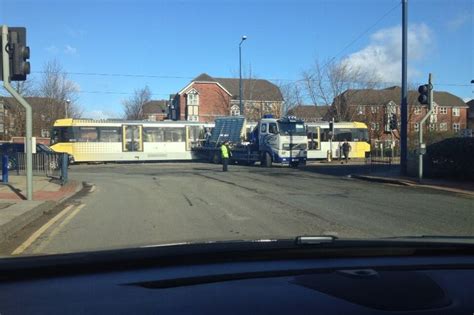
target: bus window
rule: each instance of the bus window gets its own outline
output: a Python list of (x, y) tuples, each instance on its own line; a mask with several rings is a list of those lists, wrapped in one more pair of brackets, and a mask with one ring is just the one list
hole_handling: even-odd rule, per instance
[(144, 128), (144, 142), (164, 142), (164, 128), (152, 127), (148, 128)]
[(335, 133), (334, 140), (337, 141), (343, 141), (347, 140), (348, 141), (352, 141), (353, 137), (352, 136), (352, 129), (335, 129)]
[(99, 142), (121, 142), (121, 132), (120, 128), (116, 127), (100, 127), (99, 129), (98, 127), (99, 133)]

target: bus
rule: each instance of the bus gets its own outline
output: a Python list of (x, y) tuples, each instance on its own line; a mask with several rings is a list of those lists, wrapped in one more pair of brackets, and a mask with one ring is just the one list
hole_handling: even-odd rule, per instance
[(158, 122), (144, 121), (72, 119), (60, 119), (55, 121), (51, 135), (51, 147), (54, 151), (68, 153), (71, 157), (71, 163), (90, 162), (168, 161), (177, 160), (191, 160), (195, 158), (192, 148), (201, 145), (212, 128), (215, 124), (183, 121), (162, 121)]
[[(338, 122), (334, 124), (334, 133), (332, 141), (332, 157), (337, 158), (341, 157), (341, 146), (345, 139), (350, 143), (352, 149), (349, 155), (350, 158), (365, 158), (368, 153), (370, 153), (370, 143), (367, 125), (360, 122)], [(331, 137), (329, 130), (329, 122), (317, 122), (313, 123), (306, 123), (308, 139), (308, 144), (307, 159), (326, 159), (329, 151), (331, 150), (331, 145), (330, 141)]]

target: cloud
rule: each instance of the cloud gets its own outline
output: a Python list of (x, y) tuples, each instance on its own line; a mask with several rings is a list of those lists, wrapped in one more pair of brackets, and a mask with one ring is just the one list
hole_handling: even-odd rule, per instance
[[(401, 77), (402, 37), (401, 30), (401, 26), (397, 26), (379, 30), (371, 35), (369, 44), (364, 48), (350, 55), (341, 61), (352, 67), (368, 75), (372, 75), (384, 82), (399, 82)], [(429, 51), (433, 41), (433, 33), (427, 25), (423, 24), (413, 24), (408, 29), (408, 56), (410, 61), (415, 61), (423, 59), (427, 51)], [(414, 68), (408, 66), (408, 77), (412, 78), (420, 73)]]
[(77, 54), (77, 48), (73, 47), (69, 45), (66, 45), (64, 49), (64, 53), (66, 54), (73, 55)]
[(51, 45), (47, 47), (46, 46), (45, 50), (50, 53), (55, 54), (56, 54), (60, 51), (59, 50), (55, 45)]
[(457, 30), (469, 22), (472, 18), (472, 14), (467, 12), (464, 12), (455, 17), (455, 18), (448, 21), (446, 23), (447, 28), (451, 31), (455, 31)]

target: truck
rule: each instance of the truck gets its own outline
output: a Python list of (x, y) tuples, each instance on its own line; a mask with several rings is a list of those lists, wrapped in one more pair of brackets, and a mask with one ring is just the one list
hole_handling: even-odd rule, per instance
[(307, 136), (304, 122), (292, 116), (277, 119), (268, 115), (255, 123), (248, 123), (244, 117), (238, 116), (220, 117), (215, 120), (215, 125), (202, 146), (194, 149), (196, 154), (202, 159), (208, 160), (210, 162), (221, 163), (220, 147), (225, 141), (229, 141), (229, 145), (231, 154), (230, 162), (235, 164), (252, 165), (258, 162), (265, 167), (271, 167), (273, 163), (276, 163), (293, 167), (306, 164), (307, 155)]

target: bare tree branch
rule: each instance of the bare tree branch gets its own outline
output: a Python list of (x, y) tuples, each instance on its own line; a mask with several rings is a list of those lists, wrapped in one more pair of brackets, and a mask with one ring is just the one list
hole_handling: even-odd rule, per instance
[(144, 119), (143, 106), (151, 100), (151, 92), (148, 86), (143, 87), (145, 88), (135, 90), (133, 96), (128, 99), (123, 101), (123, 106), (125, 118), (129, 120), (140, 120)]

